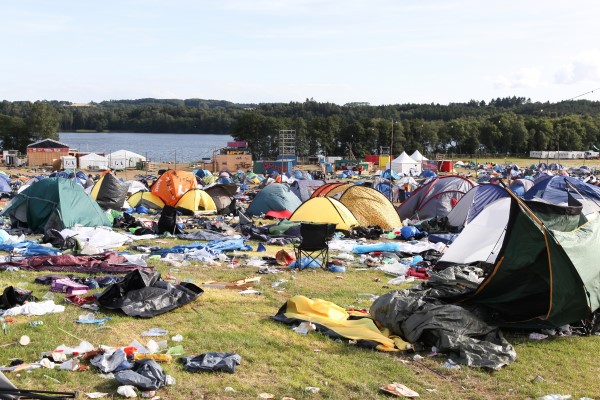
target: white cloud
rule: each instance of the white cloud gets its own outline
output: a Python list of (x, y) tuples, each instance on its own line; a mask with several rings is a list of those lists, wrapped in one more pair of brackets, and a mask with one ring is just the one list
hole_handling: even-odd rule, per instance
[(600, 52), (597, 48), (593, 50), (581, 53), (576, 56), (568, 63), (562, 66), (555, 74), (555, 83), (564, 84), (573, 84), (581, 82), (593, 81), (600, 82)]
[(509, 76), (501, 76), (497, 78), (494, 83), (495, 88), (500, 89), (532, 88), (540, 86), (542, 82), (541, 75), (542, 75), (540, 70), (536, 68), (521, 68)]

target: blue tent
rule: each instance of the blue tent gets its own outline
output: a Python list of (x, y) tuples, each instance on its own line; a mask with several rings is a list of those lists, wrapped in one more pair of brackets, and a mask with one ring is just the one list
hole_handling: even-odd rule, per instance
[(7, 179), (0, 179), (0, 193), (8, 193), (12, 192), (12, 189)]
[(594, 211), (600, 211), (600, 187), (588, 184), (576, 178), (566, 176), (558, 175), (536, 182), (533, 187), (526, 192), (523, 197), (526, 200), (538, 201), (558, 205), (568, 204), (569, 194), (583, 204), (584, 208), (584, 214)]
[(509, 195), (503, 187), (495, 184), (483, 184), (472, 188), (463, 196), (452, 210), (447, 214), (448, 222), (451, 226), (460, 227), (471, 222), (487, 205), (503, 197), (508, 197)]
[(381, 175), (381, 178), (392, 180), (397, 180), (401, 179), (401, 175), (400, 177), (394, 170), (388, 169), (386, 170), (384, 170)]
[(437, 176), (437, 175), (434, 171), (430, 170), (423, 170), (420, 175), (420, 177), (427, 178), (433, 178)]

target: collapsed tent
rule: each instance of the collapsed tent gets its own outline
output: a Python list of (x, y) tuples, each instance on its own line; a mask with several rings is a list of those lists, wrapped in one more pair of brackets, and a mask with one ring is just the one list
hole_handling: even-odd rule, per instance
[(416, 218), (422, 220), (437, 217), (445, 217), (465, 193), (469, 191), (475, 184), (467, 178), (454, 175), (447, 175), (435, 178), (423, 186), (414, 191), (410, 197), (398, 207), (398, 213), (403, 221), (405, 219)]
[(393, 229), (401, 226), (402, 224), (396, 210), (391, 202), (380, 192), (372, 188), (359, 185), (353, 185), (345, 189), (341, 195), (339, 200), (355, 217), (359, 225), (364, 227), (373, 226), (378, 226), (385, 229)]
[(484, 184), (472, 188), (461, 198), (453, 209), (447, 215), (449, 225), (453, 227), (461, 228), (472, 221), (487, 205), (502, 197), (508, 197), (509, 195), (503, 187), (493, 184)]
[(557, 175), (536, 182), (523, 196), (523, 200), (531, 200), (558, 205), (568, 205), (569, 195), (583, 204), (583, 213), (586, 215), (590, 213), (600, 211), (600, 187), (595, 186), (584, 182), (576, 178)]
[(127, 315), (148, 318), (167, 312), (191, 302), (202, 294), (203, 290), (194, 284), (186, 282), (174, 284), (161, 279), (160, 273), (154, 271), (136, 270), (128, 274), (119, 282), (108, 287), (98, 296), (96, 301), (100, 306), (110, 309), (119, 309)]
[(299, 198), (293, 193), (288, 185), (277, 183), (272, 183), (259, 191), (247, 210), (247, 214), (251, 216), (265, 214), (269, 211), (283, 211), (285, 210), (293, 212), (300, 206), (301, 202)]
[(315, 197), (305, 202), (293, 213), (289, 219), (290, 221), (299, 222), (324, 223), (331, 223), (336, 224), (336, 230), (350, 231), (354, 227), (360, 225), (353, 214), (339, 201), (333, 198), (327, 197)]
[(83, 187), (71, 180), (60, 178), (48, 178), (35, 183), (14, 197), (7, 205), (0, 215), (8, 215), (14, 225), (26, 226), (36, 233), (42, 233), (49, 229), (61, 230), (65, 228), (70, 228), (76, 225), (92, 227), (99, 226), (110, 226), (109, 220), (96, 202), (84, 192)]
[[(229, 208), (232, 203), (232, 196), (236, 194), (238, 188), (236, 184), (217, 184), (210, 187), (204, 189), (206, 193), (210, 196), (215, 204), (217, 212), (221, 212)], [(234, 210), (230, 210), (231, 213)]]
[(95, 200), (102, 209), (106, 210), (110, 209), (115, 210), (119, 210), (122, 208), (127, 196), (128, 185), (122, 182), (111, 173), (104, 173), (98, 181), (94, 185), (90, 193), (91, 197)]
[[(481, 246), (478, 241), (485, 240), (489, 253), (486, 261), (493, 264), (493, 269), (474, 293), (460, 297), (457, 301), (482, 308), (493, 316), (492, 323), (503, 326), (528, 327), (557, 327), (589, 317), (600, 307), (600, 265), (595, 261), (600, 240), (600, 220), (598, 212), (583, 218), (581, 205), (573, 201), (570, 206), (556, 206), (538, 202), (521, 202), (514, 195), (509, 198), (500, 199), (486, 208), (459, 236), (447, 252), (454, 251), (466, 254)], [(496, 204), (508, 204), (508, 212), (499, 209), (491, 210)], [(483, 218), (494, 218), (487, 225), (476, 222)], [(458, 241), (467, 231), (471, 240)], [(448, 259), (446, 253), (440, 261), (454, 261)], [(486, 256), (481, 249), (480, 259)], [(493, 232), (489, 232), (493, 224)]]

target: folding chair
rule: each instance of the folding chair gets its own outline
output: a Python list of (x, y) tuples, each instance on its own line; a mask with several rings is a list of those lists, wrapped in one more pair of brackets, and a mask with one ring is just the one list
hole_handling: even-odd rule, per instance
[[(301, 263), (302, 257), (311, 258), (317, 262), (321, 259), (321, 268), (327, 268), (328, 256), (328, 244), (329, 240), (335, 231), (336, 224), (330, 224), (326, 223), (322, 224), (314, 223), (301, 223), (300, 231), (302, 238), (302, 242), (294, 247), (296, 258), (296, 262)], [(303, 267), (299, 264), (299, 268)]]

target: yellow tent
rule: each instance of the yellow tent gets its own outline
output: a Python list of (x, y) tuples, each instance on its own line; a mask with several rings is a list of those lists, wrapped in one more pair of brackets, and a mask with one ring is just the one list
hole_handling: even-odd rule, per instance
[(354, 227), (360, 225), (355, 217), (344, 205), (334, 198), (326, 197), (316, 197), (308, 200), (298, 207), (290, 218), (290, 221), (299, 222), (326, 223), (332, 223), (336, 224), (336, 229), (340, 230), (349, 231)]
[(366, 227), (375, 225), (385, 229), (394, 229), (402, 226), (400, 218), (396, 209), (390, 201), (380, 192), (372, 188), (358, 185), (352, 185), (344, 190), (339, 198), (340, 202), (346, 206), (350, 210), (357, 220), (360, 225)]
[(217, 208), (215, 203), (211, 196), (203, 190), (199, 189), (193, 189), (188, 191), (180, 198), (175, 207), (179, 210), (185, 214), (193, 214), (199, 211), (213, 212), (217, 212)]
[(161, 210), (165, 205), (163, 201), (156, 195), (150, 192), (139, 191), (135, 193), (128, 198), (127, 202), (130, 206), (134, 208), (141, 205), (149, 209), (157, 210)]

